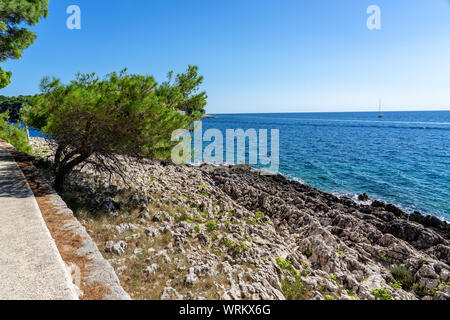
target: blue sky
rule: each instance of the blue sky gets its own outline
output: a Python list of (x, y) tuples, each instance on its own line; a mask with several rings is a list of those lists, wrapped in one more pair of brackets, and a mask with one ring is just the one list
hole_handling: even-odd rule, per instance
[[(65, 81), (71, 80), (76, 72), (95, 72), (101, 75), (127, 67), (130, 72), (154, 75), (161, 82), (170, 69), (181, 73), (189, 63), (198, 65), (205, 78), (204, 88), (209, 96), (207, 109), (209, 113), (264, 112), (377, 111), (378, 99), (382, 98), (385, 110), (450, 110), (450, 5), (448, 0), (307, 0), (51, 0), (49, 17), (34, 28), (39, 36), (35, 44), (24, 52), (24, 59), (5, 62), (1, 65), (4, 69), (13, 71), (13, 83), (0, 91), (2, 95), (37, 94), (40, 79), (46, 75), (55, 76)], [(80, 6), (82, 13), (82, 30), (68, 30), (66, 26), (66, 8), (73, 4)], [(380, 6), (382, 29), (370, 31), (366, 28), (367, 7), (373, 4)]]

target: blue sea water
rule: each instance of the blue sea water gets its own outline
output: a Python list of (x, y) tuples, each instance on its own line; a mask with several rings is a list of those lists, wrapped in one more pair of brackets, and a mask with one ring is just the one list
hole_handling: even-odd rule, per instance
[(280, 155), (279, 172), (291, 179), (295, 179), (325, 191), (354, 197), (358, 194), (367, 193), (371, 198), (393, 203), (410, 212), (415, 210), (450, 220), (450, 111), (428, 111), (426, 112), (384, 112), (384, 118), (378, 118), (378, 113), (365, 112), (357, 113), (295, 113), (273, 114), (220, 114), (214, 119), (203, 119), (203, 131), (212, 128), (220, 129), (225, 136), (225, 129), (280, 129)]

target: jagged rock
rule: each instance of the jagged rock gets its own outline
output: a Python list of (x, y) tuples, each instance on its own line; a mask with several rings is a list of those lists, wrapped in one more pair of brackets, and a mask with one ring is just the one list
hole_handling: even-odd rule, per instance
[(151, 227), (147, 227), (144, 232), (145, 232), (146, 235), (152, 238), (153, 238), (159, 235), (160, 232), (159, 231), (157, 228), (150, 226)]
[(198, 280), (198, 278), (194, 271), (194, 268), (190, 268), (189, 271), (189, 272), (185, 279), (185, 283), (190, 286), (194, 285)]
[(105, 246), (105, 250), (106, 252), (110, 252), (120, 256), (122, 256), (125, 252), (128, 246), (126, 242), (124, 241), (120, 241), (116, 243), (115, 243), (112, 241), (108, 241)]
[(159, 267), (157, 264), (153, 264), (144, 269), (144, 273), (148, 275), (152, 275), (154, 276)]
[(129, 223), (123, 223), (115, 227), (116, 232), (120, 235), (127, 231), (131, 230), (135, 230), (138, 228), (134, 225)]
[(163, 290), (163, 292), (160, 298), (162, 300), (182, 300), (183, 298), (183, 296), (178, 293), (174, 288), (170, 287), (165, 287)]
[(369, 200), (369, 196), (365, 193), (364, 193), (360, 195), (359, 194), (358, 199), (361, 201), (367, 201)]

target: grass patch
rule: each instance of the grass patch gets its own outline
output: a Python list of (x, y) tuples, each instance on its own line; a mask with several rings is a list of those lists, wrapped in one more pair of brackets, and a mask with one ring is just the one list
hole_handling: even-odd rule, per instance
[(218, 227), (216, 221), (212, 220), (211, 220), (206, 223), (206, 227), (208, 232), (212, 232), (218, 229)]
[(278, 266), (283, 270), (291, 271), (291, 262), (283, 258), (280, 257), (275, 259)]
[(291, 300), (308, 300), (310, 297), (310, 293), (306, 287), (306, 286), (303, 281), (299, 275), (295, 275), (294, 277), (294, 281), (286, 279), (283, 279), (281, 282), (282, 292), (286, 299)]
[(392, 275), (396, 281), (401, 283), (403, 288), (410, 290), (414, 283), (414, 278), (411, 272), (407, 267), (394, 265), (390, 269)]

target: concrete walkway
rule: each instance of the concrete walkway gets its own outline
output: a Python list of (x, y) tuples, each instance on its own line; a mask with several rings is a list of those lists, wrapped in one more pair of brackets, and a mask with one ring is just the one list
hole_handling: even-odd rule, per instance
[(47, 300), (62, 299), (67, 300), (78, 299), (65, 265), (49, 232), (43, 219), (39, 208), (31, 190), (27, 184), (24, 176), (7, 149), (0, 145), (0, 300), (27, 300), (32, 299)]

